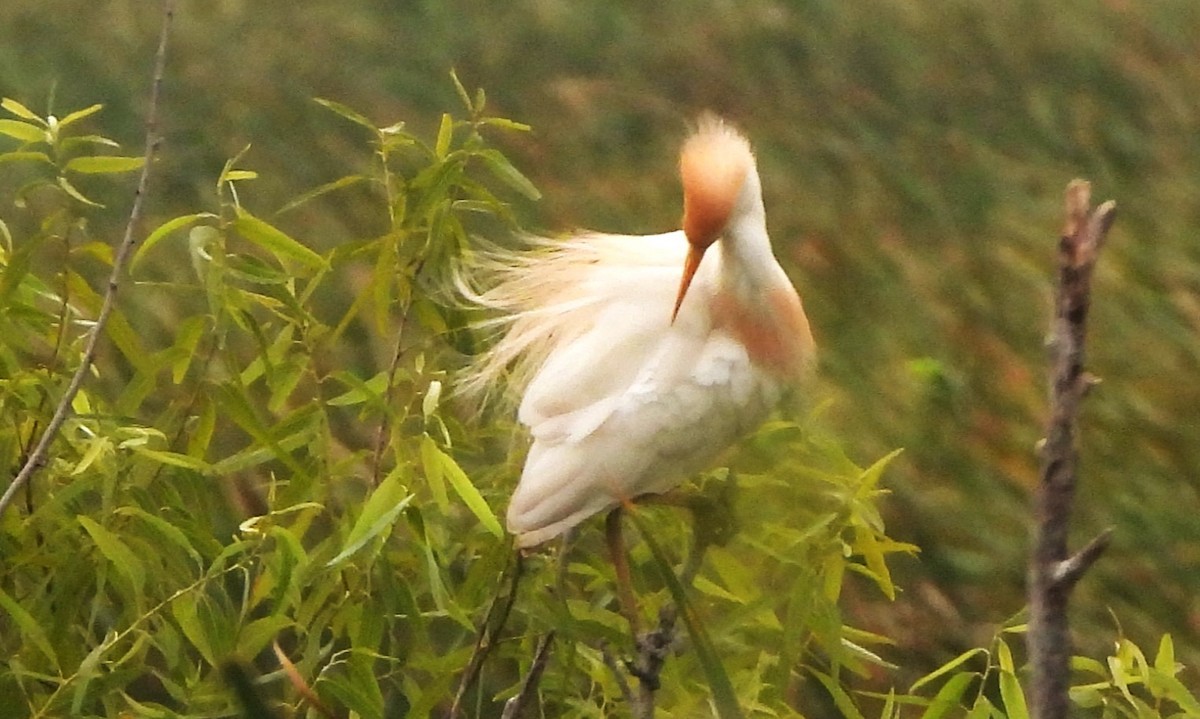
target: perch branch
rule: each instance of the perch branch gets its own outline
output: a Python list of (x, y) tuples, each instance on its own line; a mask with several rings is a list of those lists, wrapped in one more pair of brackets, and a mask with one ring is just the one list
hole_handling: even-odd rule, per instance
[(507, 620), (515, 601), (524, 566), (523, 558), (519, 551), (513, 554), (510, 583), (507, 594), (502, 597), (498, 594), (493, 597), (480, 629), (473, 651), (458, 687), (447, 717), (451, 719), (457, 719), (461, 713), (462, 702), (468, 690), (478, 677), (483, 664), (495, 643)]
[(0, 517), (4, 513), (21, 487), (27, 484), (34, 473), (44, 465), (50, 445), (71, 413), (72, 404), (95, 359), (99, 339), (103, 333), (115, 304), (119, 283), (137, 240), (135, 231), (141, 216), (144, 199), (147, 193), (152, 162), (158, 150), (160, 139), (157, 134), (160, 92), (165, 68), (169, 32), (174, 13), (174, 0), (164, 0), (159, 40), (154, 62), (152, 86), (145, 126), (146, 134), (142, 168), (123, 238), (117, 249), (100, 312), (88, 336), (80, 364), (70, 381), (39, 441), (0, 499)]
[(633, 660), (627, 663), (628, 672), (639, 680), (635, 703), (631, 705), (632, 715), (637, 719), (653, 719), (655, 711), (655, 694), (661, 685), (660, 675), (675, 641), (675, 627), (677, 613), (673, 605), (667, 605), (660, 610), (658, 627), (654, 630), (637, 636), (636, 642), (637, 654)]
[(555, 637), (555, 632), (551, 631), (541, 638), (537, 647), (529, 670), (522, 682), (518, 693), (506, 702), (500, 719), (516, 719), (524, 707), (531, 699), (536, 692), (540, 680), (549, 658), (549, 650)]
[(1090, 185), (1077, 179), (1068, 185), (1065, 200), (1065, 221), (1058, 249), (1058, 283), (1049, 345), (1051, 350), (1050, 417), (1041, 455), (1040, 485), (1036, 503), (1036, 533), (1029, 571), (1029, 596), (1031, 619), (1027, 640), (1033, 672), (1033, 714), (1036, 719), (1065, 719), (1068, 715), (1069, 659), (1071, 651), (1067, 613), (1069, 592), (1080, 577), (1108, 546), (1110, 532), (1102, 534), (1073, 556), (1068, 549), (1069, 519), (1076, 485), (1077, 449), (1077, 418), (1081, 400), (1097, 380), (1083, 371), (1087, 313), (1089, 309), (1092, 272), (1100, 249), (1115, 217), (1115, 204), (1109, 201), (1092, 210), (1090, 202)]

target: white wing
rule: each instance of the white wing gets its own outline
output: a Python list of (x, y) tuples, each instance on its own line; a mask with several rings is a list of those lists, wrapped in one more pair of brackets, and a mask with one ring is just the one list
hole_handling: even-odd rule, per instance
[(522, 477), (508, 509), (508, 525), (522, 546), (532, 546), (555, 536), (593, 514), (643, 494), (666, 491), (708, 463), (739, 436), (759, 422), (778, 398), (777, 382), (752, 365), (744, 347), (727, 334), (713, 328), (707, 302), (714, 291), (718, 257), (706, 259), (674, 324), (669, 320), (680, 270), (676, 267), (620, 268), (619, 295), (606, 300), (606, 308), (587, 331), (553, 349), (526, 389), (518, 416), (530, 428), (533, 440)]

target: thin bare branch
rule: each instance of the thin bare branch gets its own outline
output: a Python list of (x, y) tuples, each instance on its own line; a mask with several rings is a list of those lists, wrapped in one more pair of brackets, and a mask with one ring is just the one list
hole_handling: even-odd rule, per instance
[(95, 359), (97, 348), (115, 304), (119, 284), (137, 240), (136, 229), (141, 217), (144, 200), (148, 190), (151, 169), (161, 141), (157, 133), (161, 86), (164, 74), (169, 33), (174, 14), (174, 0), (164, 0), (158, 46), (154, 62), (152, 86), (145, 126), (146, 134), (142, 168), (129, 217), (122, 240), (117, 249), (100, 312), (88, 336), (80, 364), (60, 400), (39, 441), (0, 499), (0, 516), (6, 510), (17, 493), (44, 464), (51, 444), (70, 415), (73, 401), (88, 374)]
[(542, 637), (535, 651), (533, 660), (529, 670), (522, 682), (518, 694), (507, 700), (500, 719), (516, 719), (535, 694), (539, 683), (549, 658), (549, 651), (555, 637), (555, 632), (551, 631)]
[(506, 623), (516, 598), (520, 579), (523, 572), (523, 558), (517, 550), (510, 566), (512, 573), (508, 590), (506, 595), (496, 594), (492, 599), (476, 640), (473, 651), (455, 694), (447, 719), (456, 719), (461, 713), (462, 702), (468, 690), (476, 680), (485, 660)]
[(1068, 544), (1069, 520), (1076, 486), (1078, 413), (1081, 401), (1098, 380), (1084, 370), (1084, 352), (1092, 273), (1096, 260), (1115, 215), (1115, 204), (1109, 201), (1092, 211), (1089, 183), (1075, 179), (1066, 189), (1063, 232), (1059, 245), (1059, 266), (1054, 318), (1049, 343), (1051, 351), (1050, 415), (1046, 438), (1041, 448), (1041, 478), (1037, 501), (1037, 526), (1029, 572), (1030, 627), (1027, 640), (1033, 673), (1033, 714), (1036, 719), (1065, 719), (1068, 715), (1069, 660), (1071, 649), (1067, 611), (1068, 596), (1075, 583), (1108, 546), (1110, 533), (1101, 534), (1076, 555), (1070, 555)]
[(618, 663), (611, 649), (607, 643), (602, 643), (600, 648), (605, 665), (610, 669), (618, 685), (620, 691), (628, 706), (633, 707), (636, 701), (634, 694), (625, 676), (625, 673)]
[(1110, 544), (1113, 532), (1113, 528), (1108, 528), (1094, 538), (1080, 550), (1067, 559), (1062, 561), (1054, 568), (1053, 577), (1054, 584), (1069, 587), (1074, 585), (1078, 580), (1103, 553)]

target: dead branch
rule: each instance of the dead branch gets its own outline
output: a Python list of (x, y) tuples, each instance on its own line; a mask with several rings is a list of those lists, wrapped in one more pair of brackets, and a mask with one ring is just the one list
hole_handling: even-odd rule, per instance
[(517, 694), (506, 702), (500, 719), (516, 719), (534, 695), (549, 658), (549, 651), (555, 637), (555, 632), (551, 631), (542, 637), (535, 651), (533, 660)]
[(1040, 485), (1036, 503), (1036, 532), (1029, 570), (1029, 597), (1031, 618), (1027, 641), (1033, 673), (1033, 716), (1037, 719), (1065, 719), (1068, 715), (1069, 658), (1071, 653), (1067, 608), (1070, 590), (1108, 545), (1110, 532), (1103, 533), (1073, 556), (1068, 549), (1069, 519), (1075, 491), (1078, 456), (1077, 443), (1077, 421), (1080, 403), (1096, 380), (1084, 371), (1084, 350), (1092, 274), (1097, 257), (1115, 217), (1115, 205), (1111, 200), (1092, 210), (1090, 203), (1090, 184), (1076, 179), (1066, 189), (1065, 222), (1059, 245), (1059, 264), (1054, 316), (1049, 343), (1051, 358), (1050, 417), (1041, 455)]

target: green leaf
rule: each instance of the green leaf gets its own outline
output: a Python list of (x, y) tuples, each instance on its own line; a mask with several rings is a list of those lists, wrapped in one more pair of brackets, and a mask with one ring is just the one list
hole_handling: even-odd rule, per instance
[(440, 449), (435, 446), (434, 450), (438, 453), (444, 476), (471, 512), (475, 515), (488, 531), (498, 538), (502, 538), (504, 533), (495, 515), (476, 487), (454, 459)]
[(830, 695), (842, 716), (848, 719), (865, 719), (861, 712), (854, 703), (852, 699), (833, 677), (820, 671), (814, 670), (811, 672), (825, 688)]
[(233, 226), (242, 237), (270, 252), (280, 260), (286, 258), (297, 261), (314, 269), (325, 267), (328, 263), (319, 254), (295, 240), (279, 229), (239, 208), (238, 217)]
[(158, 516), (137, 507), (128, 506), (119, 508), (115, 512), (116, 514), (133, 517), (144, 524), (160, 538), (180, 548), (200, 566), (203, 560), (200, 554), (192, 545), (186, 534), (174, 524)]
[(54, 650), (40, 623), (16, 601), (0, 588), (0, 607), (7, 612), (23, 635), (47, 658), (55, 669), (59, 669), (58, 659)]
[(84, 119), (100, 111), (104, 106), (98, 103), (82, 109), (71, 112), (56, 123), (60, 129), (68, 126)]
[(145, 447), (136, 446), (131, 449), (137, 454), (162, 464), (202, 472), (208, 470), (208, 465), (204, 461), (188, 455), (167, 451), (150, 449)]
[(978, 674), (967, 672), (963, 672), (954, 675), (947, 681), (933, 698), (926, 710), (922, 715), (921, 719), (940, 719), (951, 711), (959, 709), (962, 697), (973, 681), (977, 678)]
[(374, 538), (389, 530), (398, 514), (415, 498), (400, 481), (398, 475), (393, 474), (384, 479), (366, 501), (360, 514), (348, 536), (343, 550), (326, 564), (331, 567), (343, 562)]
[(318, 197), (337, 190), (367, 181), (366, 177), (359, 175), (349, 175), (328, 183), (323, 184), (298, 196), (276, 211), (275, 215), (279, 216), (297, 208)]
[(46, 153), (37, 151), (15, 151), (0, 154), (0, 164), (15, 162), (38, 162), (46, 164), (53, 165), (53, 161)]
[(128, 172), (139, 169), (145, 164), (145, 157), (104, 156), (74, 157), (65, 166), (65, 170), (86, 174), (111, 174)]
[(365, 382), (349, 372), (336, 373), (336, 378), (343, 383), (351, 385), (351, 389), (326, 401), (326, 404), (334, 406), (351, 406), (381, 399), (387, 389), (387, 372), (381, 372)]
[(177, 598), (171, 605), (172, 614), (186, 637), (206, 661), (213, 666), (217, 665), (216, 654), (200, 613), (202, 608), (199, 603), (203, 599), (194, 593), (189, 592)]
[(450, 75), (456, 91), (460, 99), (469, 113), (474, 111), (469, 94), (461, 82), (455, 69), (451, 69)]
[(513, 166), (505, 156), (496, 149), (484, 149), (477, 153), (494, 175), (505, 184), (530, 200), (537, 200), (541, 198), (541, 194), (529, 179)]
[(451, 117), (448, 113), (443, 113), (435, 145), (435, 155), (440, 160), (444, 160), (449, 151), (453, 135), (453, 121)]
[(72, 470), (70, 475), (75, 476), (83, 473), (98, 459), (103, 455), (110, 453), (112, 449), (112, 443), (107, 437), (100, 436), (90, 438), (87, 442), (87, 448), (83, 455)]
[(236, 647), (239, 656), (250, 657), (256, 656), (267, 647), (274, 638), (283, 630), (291, 627), (294, 623), (289, 617), (282, 615), (273, 615), (254, 620), (239, 629)]
[(909, 689), (909, 693), (916, 693), (920, 688), (942, 676), (954, 670), (972, 658), (978, 656), (987, 656), (987, 650), (977, 647), (964, 652), (932, 672), (922, 677), (913, 683)]
[(86, 516), (81, 515), (76, 518), (91, 537), (96, 546), (108, 561), (112, 563), (119, 573), (129, 580), (137, 592), (140, 596), (145, 584), (146, 574), (145, 569), (141, 561), (133, 551), (120, 539), (118, 535)]
[(43, 128), (29, 123), (15, 120), (0, 119), (0, 135), (4, 135), (21, 141), (24, 143), (32, 143), (43, 142), (47, 140), (46, 132)]
[(861, 496), (864, 492), (873, 490), (878, 484), (884, 471), (891, 462), (904, 451), (901, 447), (892, 451), (874, 463), (860, 474), (860, 483), (859, 495)]
[(1178, 669), (1176, 662), (1172, 637), (1168, 634), (1164, 634), (1161, 639), (1154, 663), (1154, 668), (1161, 673), (1173, 676), (1177, 673)]
[(203, 460), (214, 434), (216, 425), (216, 410), (215, 403), (207, 397), (198, 398), (199, 410), (194, 427), (188, 437), (187, 452), (190, 456)]
[(664, 552), (648, 530), (645, 522), (636, 511), (625, 513), (631, 518), (655, 559), (655, 565), (668, 589), (692, 640), (698, 658), (712, 693), (713, 706), (719, 719), (739, 718), (743, 715), (731, 683), (701, 619), (686, 594)]
[(375, 133), (377, 130), (374, 123), (356, 111), (341, 103), (321, 98), (314, 98), (314, 101), (339, 115), (345, 119), (368, 129)]
[(430, 490), (439, 509), (444, 513), (449, 510), (449, 498), (443, 473), (443, 465), (439, 457), (440, 451), (435, 442), (427, 433), (422, 435), (420, 449), (420, 455), (424, 474)]
[[(145, 348), (140, 335), (132, 326), (123, 312), (115, 309), (109, 316), (109, 320), (105, 327), (105, 332), (129, 362), (140, 372), (151, 375), (157, 370), (150, 354)], [(79, 283), (84, 282), (83, 278), (79, 278)]]
[(860, 525), (855, 528), (856, 541), (855, 548), (861, 554), (877, 585), (889, 600), (895, 601), (895, 590), (882, 548), (872, 528)]
[(247, 181), (257, 179), (259, 175), (256, 171), (250, 170), (228, 169), (222, 174), (221, 178), (223, 182)]
[(63, 176), (57, 178), (57, 185), (66, 192), (69, 196), (82, 203), (90, 206), (99, 208), (104, 207), (102, 204), (89, 199), (85, 196), (71, 183)]
[(0, 103), (0, 107), (14, 115), (28, 120), (32, 120), (38, 122), (44, 122), (38, 115), (27, 108), (26, 106), (15, 100), (10, 98), (4, 98)]
[(373, 658), (366, 654), (356, 651), (351, 654), (343, 672), (323, 672), (319, 680), (320, 686), (331, 694), (350, 711), (351, 716), (356, 716), (362, 719), (384, 719), (384, 701), (373, 666)]
[(497, 117), (492, 117), (482, 120), (483, 125), (498, 127), (502, 129), (523, 132), (529, 132), (533, 129), (530, 125), (522, 123), (509, 119)]
[(1015, 672), (1015, 667), (1011, 652), (1006, 642), (999, 639), (996, 643), (997, 662), (1000, 668), (999, 681), (1001, 696), (1008, 719), (1028, 719), (1029, 715), (1023, 691)]

